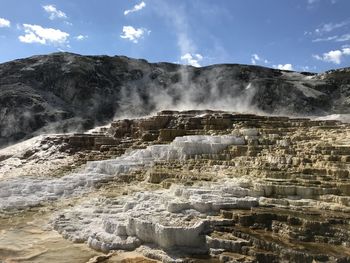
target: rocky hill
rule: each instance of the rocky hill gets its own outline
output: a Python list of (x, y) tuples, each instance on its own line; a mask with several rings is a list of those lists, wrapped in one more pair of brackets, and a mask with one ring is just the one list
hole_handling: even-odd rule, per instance
[(167, 63), (149, 63), (145, 60), (133, 59), (125, 57), (91, 56), (84, 56), (68, 53), (55, 53), (50, 55), (36, 56), (0, 64), (0, 147), (13, 142), (44, 132), (63, 132), (71, 130), (86, 130), (98, 124), (102, 124), (116, 117), (127, 116), (142, 116), (164, 109), (222, 109), (241, 112), (259, 112), (271, 114), (306, 115), (325, 115), (337, 113), (349, 113), (350, 99), (350, 69), (345, 69), (332, 71), (321, 74), (291, 72), (254, 66), (232, 64), (216, 65), (198, 68)]

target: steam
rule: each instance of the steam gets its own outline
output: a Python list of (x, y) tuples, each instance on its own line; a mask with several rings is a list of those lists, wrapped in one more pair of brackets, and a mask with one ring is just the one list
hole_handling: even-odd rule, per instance
[[(225, 67), (219, 69), (213, 68), (204, 72), (204, 68), (200, 70), (203, 72), (199, 75), (195, 68), (187, 66), (178, 66), (178, 70), (173, 72), (158, 71), (159, 75), (154, 81), (148, 81), (146, 75), (141, 82), (136, 84), (128, 83), (121, 88), (118, 104), (118, 109), (115, 116), (116, 119), (138, 117), (151, 115), (162, 110), (175, 110), (179, 111), (186, 110), (203, 110), (207, 109), (214, 110), (223, 110), (237, 112), (259, 113), (258, 108), (253, 105), (253, 99), (256, 93), (257, 89), (253, 82), (244, 82), (225, 77), (228, 73)], [(177, 76), (179, 80), (175, 83), (170, 80)]]
[[(121, 89), (118, 101), (118, 108), (115, 115), (115, 119), (148, 116), (162, 110), (202, 110), (206, 109), (256, 113), (261, 112), (251, 104), (256, 93), (256, 87), (252, 82), (239, 80), (233, 76), (238, 73), (238, 68), (234, 73), (232, 68), (228, 69), (225, 67), (213, 67), (207, 70), (203, 69), (196, 69), (190, 66), (176, 65), (175, 71), (165, 70), (163, 66), (155, 69), (150, 74), (157, 74), (156, 78), (149, 81), (148, 77), (146, 73), (142, 80), (132, 83), (126, 83)], [(167, 22), (174, 29), (174, 33), (177, 39), (177, 45), (181, 57), (198, 53), (197, 46), (191, 36), (189, 18), (187, 14), (185, 5), (173, 5), (172, 3), (160, 1), (155, 1), (152, 5), (158, 15), (164, 17)], [(178, 81), (173, 81), (174, 77)]]
[[(106, 59), (106, 76), (93, 76), (93, 83), (85, 81), (86, 75), (69, 76), (58, 79), (52, 79), (53, 89), (65, 87), (63, 92), (58, 95), (49, 93), (44, 95), (38, 93), (38, 99), (35, 91), (30, 98), (32, 102), (17, 109), (16, 100), (12, 101), (9, 107), (0, 108), (0, 147), (41, 134), (85, 131), (97, 126), (105, 125), (113, 119), (127, 118), (148, 116), (162, 110), (202, 110), (206, 109), (242, 112), (259, 113), (258, 109), (253, 104), (256, 100), (258, 84), (254, 84), (258, 79), (255, 73), (242, 67), (219, 65), (201, 68), (167, 63), (150, 63), (121, 57)], [(63, 54), (63, 65), (65, 72), (75, 72), (74, 68), (76, 63), (82, 63), (80, 57), (70, 54)], [(94, 61), (90, 61), (83, 65), (93, 72)], [(39, 57), (40, 65), (47, 63)], [(85, 89), (80, 87), (88, 87), (85, 95)], [(95, 66), (98, 70), (100, 65)]]
[(188, 53), (194, 53), (196, 50), (196, 46), (190, 36), (188, 19), (186, 14), (186, 10), (184, 6), (177, 3), (175, 5), (169, 2), (159, 1), (155, 2), (156, 12), (160, 15), (166, 18), (168, 22), (173, 26), (177, 39), (177, 45), (180, 50), (182, 56)]

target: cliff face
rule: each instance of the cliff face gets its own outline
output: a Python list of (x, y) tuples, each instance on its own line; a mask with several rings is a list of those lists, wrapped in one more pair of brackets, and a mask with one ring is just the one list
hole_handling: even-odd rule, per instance
[(61, 132), (72, 130), (84, 130), (113, 119), (113, 117), (146, 115), (161, 109), (201, 109), (205, 108), (230, 110), (244, 112), (262, 112), (276, 114), (303, 115), (324, 115), (334, 113), (349, 113), (350, 95), (350, 70), (346, 69), (333, 71), (318, 75), (310, 73), (296, 73), (254, 66), (232, 64), (211, 66), (198, 68), (167, 63), (149, 63), (144, 60), (131, 59), (126, 57), (84, 56), (67, 53), (56, 53), (49, 55), (32, 57), (0, 64), (0, 146), (46, 131)]

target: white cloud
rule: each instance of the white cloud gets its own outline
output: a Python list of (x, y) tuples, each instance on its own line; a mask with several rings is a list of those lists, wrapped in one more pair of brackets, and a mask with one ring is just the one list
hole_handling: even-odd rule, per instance
[(131, 26), (123, 26), (123, 34), (119, 36), (122, 38), (127, 39), (133, 42), (134, 43), (138, 43), (138, 40), (143, 37), (145, 33), (150, 34), (151, 31), (148, 30), (144, 28), (137, 28), (137, 29)]
[(146, 7), (146, 3), (142, 1), (141, 3), (135, 5), (132, 9), (126, 10), (124, 11), (124, 15), (128, 15), (130, 13), (139, 11), (145, 7)]
[(273, 65), (273, 67), (281, 70), (287, 70), (292, 71), (293, 69), (293, 68), (292, 64), (287, 63), (287, 64), (282, 65), (284, 64)]
[(253, 58), (259, 61), (260, 59), (260, 57), (256, 54), (251, 55), (253, 56)]
[(195, 67), (200, 67), (200, 61), (204, 60), (202, 55), (197, 53), (198, 54), (193, 54), (187, 53), (182, 56), (181, 55), (181, 60), (186, 64), (191, 65)]
[(258, 64), (256, 63), (258, 62), (262, 62), (266, 64), (269, 64), (270, 62), (268, 60), (261, 57), (258, 54), (254, 53), (256, 54), (252, 54), (251, 57), (251, 63), (254, 65)]
[(312, 42), (323, 42), (335, 40), (339, 37), (337, 36), (329, 36), (331, 37), (321, 38), (317, 38), (312, 40)]
[(311, 41), (314, 42), (325, 42), (329, 41), (342, 42), (349, 41), (350, 39), (350, 34), (344, 34), (340, 36), (337, 35), (331, 36), (324, 38), (317, 38)]
[(323, 60), (322, 56), (321, 56), (317, 54), (313, 54), (312, 57), (318, 60)]
[(349, 21), (342, 21), (344, 22), (336, 23), (328, 23), (323, 25), (322, 27), (315, 29), (315, 33), (321, 35), (324, 33), (327, 33), (339, 28), (343, 27), (349, 24)]
[(341, 42), (348, 41), (350, 40), (350, 34), (345, 34), (341, 36), (336, 39), (337, 42)]
[(59, 10), (54, 6), (56, 5), (44, 5), (46, 6), (42, 6), (45, 11), (50, 15), (49, 18), (49, 19), (53, 20), (57, 18), (66, 19), (67, 17), (67, 16), (63, 11)]
[(343, 48), (342, 51), (343, 54), (346, 55), (350, 55), (350, 48)]
[(340, 64), (341, 63), (342, 51), (338, 50), (334, 50), (333, 52), (333, 50), (326, 53), (325, 53), (323, 57), (325, 61), (327, 61), (332, 62), (336, 64)]
[(88, 37), (88, 35), (79, 35), (75, 37), (74, 38), (79, 41), (86, 40)]
[(349, 56), (350, 54), (350, 48), (346, 48), (346, 47), (339, 50), (332, 50), (321, 55), (313, 55), (313, 56), (315, 59), (336, 64), (340, 64), (341, 63), (344, 56)]
[(23, 27), (25, 34), (18, 37), (19, 40), (24, 43), (30, 43), (49, 44), (60, 45), (67, 44), (68, 40), (69, 34), (58, 29), (47, 28), (43, 28), (43, 27), (39, 25), (23, 24)]
[(11, 24), (10, 21), (4, 18), (0, 18), (0, 28), (3, 27), (10, 27)]
[(251, 63), (254, 65), (256, 65), (256, 62), (259, 61), (260, 61), (260, 56), (259, 58), (258, 54), (252, 54), (251, 59)]

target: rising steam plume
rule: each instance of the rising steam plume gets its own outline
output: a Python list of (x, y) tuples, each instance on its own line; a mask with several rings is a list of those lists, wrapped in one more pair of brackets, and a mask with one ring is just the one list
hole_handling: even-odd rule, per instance
[(161, 110), (191, 110), (201, 109), (224, 110), (240, 112), (293, 115), (325, 115), (333, 113), (346, 113), (348, 96), (341, 83), (347, 80), (333, 78), (339, 72), (334, 72), (320, 76), (315, 74), (290, 72), (255, 66), (232, 64), (214, 65), (200, 68), (170, 63), (150, 63), (142, 59), (133, 59), (121, 56), (85, 56), (69, 53), (55, 53), (50, 55), (37, 56), (0, 64), (0, 139), (0, 146), (42, 133), (64, 132), (90, 129), (95, 126), (105, 124), (117, 118), (146, 116)]
[[(158, 82), (148, 83), (149, 84), (137, 83), (138, 86), (123, 86), (120, 93), (119, 105), (119, 109), (116, 113), (115, 118), (125, 118), (145, 116), (163, 110), (201, 110), (205, 109), (255, 113), (260, 112), (252, 103), (256, 90), (253, 83), (235, 83), (231, 85), (225, 82), (224, 77), (224, 72), (220, 73), (217, 69), (209, 72), (205, 79), (193, 82), (191, 74), (188, 70), (188, 67), (181, 67), (169, 78), (178, 78), (178, 82), (166, 84), (165, 88), (160, 88)], [(161, 76), (158, 81), (161, 83), (167, 81), (168, 75), (164, 78)], [(147, 95), (141, 91), (147, 86)]]

